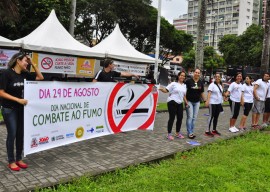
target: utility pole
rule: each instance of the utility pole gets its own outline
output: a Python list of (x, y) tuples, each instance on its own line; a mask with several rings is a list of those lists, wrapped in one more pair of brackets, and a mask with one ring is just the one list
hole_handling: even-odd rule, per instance
[(261, 64), (260, 73), (263, 74), (264, 72), (268, 72), (269, 66), (269, 53), (270, 35), (270, 0), (267, 0), (266, 3), (266, 13), (265, 24), (264, 33), (263, 46), (262, 55)]
[(69, 32), (73, 37), (74, 35), (74, 27), (75, 19), (76, 5), (76, 0), (72, 0), (71, 2), (71, 6), (70, 9), (71, 7), (70, 21)]
[(200, 68), (200, 70), (203, 66), (204, 52), (204, 39), (205, 33), (206, 15), (206, 4), (207, 0), (199, 0), (198, 7), (199, 12), (198, 15), (197, 33), (197, 43), (195, 57), (195, 68)]

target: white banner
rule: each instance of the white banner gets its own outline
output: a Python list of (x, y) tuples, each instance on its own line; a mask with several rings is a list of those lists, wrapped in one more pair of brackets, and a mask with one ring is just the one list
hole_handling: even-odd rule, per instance
[(128, 131), (139, 129), (153, 130), (158, 94), (157, 89), (151, 84), (143, 84), (103, 83), (99, 82), (95, 83), (81, 82), (59, 82), (55, 81), (51, 82), (29, 81), (25, 81), (24, 96), (28, 103), (24, 109), (24, 155), (26, 155), (67, 144), (105, 135)]
[(7, 67), (8, 63), (13, 55), (19, 52), (19, 50), (12, 50), (4, 49), (0, 49), (0, 69), (7, 69)]
[(39, 53), (38, 56), (38, 62), (39, 68), (41, 72), (50, 73), (61, 73), (72, 74), (76, 74), (76, 70), (77, 58), (75, 57), (65, 56), (51, 55), (47, 54), (43, 54)]
[(128, 72), (141, 76), (146, 76), (147, 68), (147, 64), (141, 64), (129, 63), (121, 61), (114, 61), (115, 66), (115, 70), (120, 72), (125, 71), (123, 72)]

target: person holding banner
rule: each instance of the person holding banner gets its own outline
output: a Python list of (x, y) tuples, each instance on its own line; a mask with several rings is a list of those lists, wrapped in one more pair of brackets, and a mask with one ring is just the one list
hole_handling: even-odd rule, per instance
[(167, 139), (170, 140), (174, 140), (174, 138), (172, 135), (172, 127), (174, 122), (175, 116), (177, 116), (176, 127), (176, 137), (181, 139), (185, 138), (184, 137), (180, 132), (183, 116), (183, 102), (185, 102), (186, 106), (187, 107), (188, 107), (186, 97), (186, 85), (184, 82), (186, 76), (185, 72), (179, 72), (178, 75), (178, 82), (173, 82), (169, 84), (166, 88), (162, 87), (158, 89), (164, 93), (169, 93), (169, 96), (167, 100), (168, 111), (169, 113), (169, 118), (167, 127), (168, 131)]
[(115, 82), (114, 78), (117, 77), (133, 77), (133, 76), (139, 79), (139, 76), (128, 72), (118, 72), (113, 70), (115, 66), (113, 62), (113, 60), (107, 59), (104, 62), (104, 68), (100, 70), (99, 71), (95, 76), (92, 82)]
[[(23, 98), (24, 83), (24, 79), (29, 80), (43, 80), (44, 78), (42, 74), (35, 64), (33, 64), (29, 56), (22, 52), (14, 54), (8, 64), (8, 69), (2, 71), (2, 74), (0, 80), (0, 97), (3, 97), (2, 104), (2, 113), (7, 130), (7, 138), (6, 143), (8, 159), (8, 167), (14, 171), (18, 171), (22, 168), (27, 169), (28, 165), (22, 161), (22, 157), (24, 130), (24, 107), (28, 101)], [(35, 72), (36, 73), (30, 73), (27, 69), (28, 65), (31, 65)], [(16, 159), (14, 156), (14, 142), (16, 139)]]

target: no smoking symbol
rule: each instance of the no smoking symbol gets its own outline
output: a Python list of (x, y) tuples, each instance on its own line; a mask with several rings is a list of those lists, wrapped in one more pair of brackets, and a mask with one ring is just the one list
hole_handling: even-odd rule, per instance
[(118, 99), (116, 97), (118, 93), (125, 84), (119, 83), (114, 88), (109, 99), (108, 104), (107, 112), (108, 122), (112, 131), (115, 133), (121, 132), (125, 124), (133, 113), (139, 110), (138, 108), (141, 103), (148, 97), (152, 98), (153, 100), (152, 105), (150, 111), (153, 111), (149, 115), (147, 119), (146, 119), (142, 122), (140, 122), (140, 126), (139, 124), (138, 129), (146, 129), (154, 122), (155, 114), (155, 110), (157, 102), (158, 96), (157, 92), (152, 92), (154, 84), (148, 84), (145, 90), (144, 91), (138, 98), (130, 108), (128, 111), (126, 111), (122, 118), (118, 124), (119, 125), (116, 124), (115, 119), (113, 106), (114, 102)]
[(50, 69), (51, 68), (53, 64), (53, 60), (51, 58), (47, 57), (46, 57), (42, 59), (41, 64), (42, 68), (48, 70), (46, 69)]

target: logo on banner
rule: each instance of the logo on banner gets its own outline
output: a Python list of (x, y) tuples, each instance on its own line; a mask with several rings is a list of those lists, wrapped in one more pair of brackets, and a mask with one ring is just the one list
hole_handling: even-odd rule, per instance
[(42, 59), (41, 63), (41, 67), (46, 70), (50, 69), (53, 65), (53, 61), (50, 57), (46, 57)]
[(83, 127), (79, 127), (76, 129), (75, 136), (76, 134), (76, 138), (78, 138), (78, 139), (83, 137), (84, 133), (84, 128)]
[(80, 66), (83, 68), (91, 69), (90, 61), (89, 60), (85, 60), (83, 64), (83, 65)]
[(38, 140), (36, 138), (32, 138), (31, 143), (31, 148), (33, 148), (38, 146)]
[[(133, 88), (137, 85), (130, 84), (126, 84), (118, 83), (114, 88), (109, 98), (107, 109), (107, 119), (109, 126), (114, 133), (121, 132), (125, 124), (132, 118), (137, 117), (137, 119), (133, 120), (131, 123), (133, 127), (137, 127), (140, 129), (147, 129), (154, 121), (155, 113), (155, 109), (157, 101), (157, 97), (158, 95), (156, 91), (153, 91), (154, 86), (153, 84), (137, 86), (134, 92)], [(149, 109), (149, 102), (151, 103), (151, 107)]]
[(94, 133), (95, 130), (92, 126), (90, 130), (89, 128), (87, 131), (87, 133)]
[(96, 133), (101, 133), (105, 131), (104, 128), (104, 126), (102, 125), (98, 125), (100, 126), (96, 126)]
[(39, 144), (44, 144), (49, 143), (49, 138), (50, 137), (47, 136), (39, 138)]

